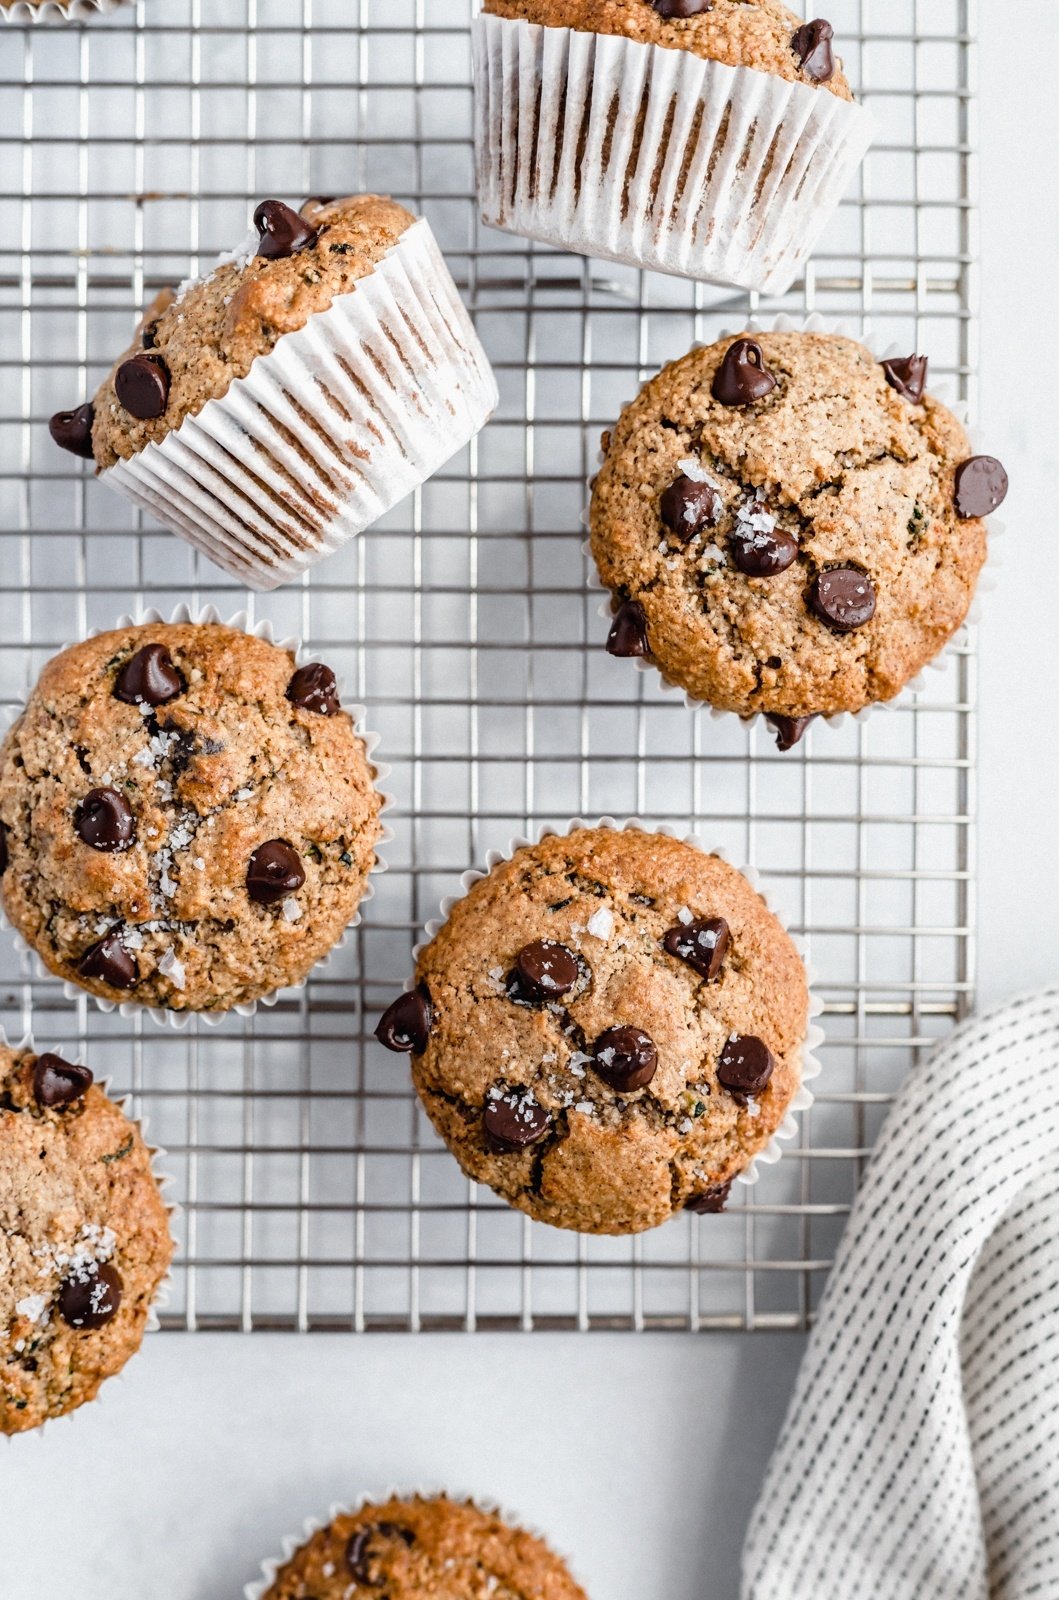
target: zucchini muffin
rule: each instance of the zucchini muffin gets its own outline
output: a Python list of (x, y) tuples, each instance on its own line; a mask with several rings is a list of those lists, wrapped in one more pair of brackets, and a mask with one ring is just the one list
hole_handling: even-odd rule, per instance
[(168, 1270), (172, 1252), (167, 1210), (151, 1168), (151, 1155), (138, 1128), (96, 1084), (89, 1068), (52, 1054), (0, 1045), (0, 1431), (11, 1434), (31, 1429), (94, 1398), (104, 1380), (118, 1372), (141, 1345), (154, 1295)]
[(561, 1560), (536, 1537), (469, 1502), (417, 1497), (392, 1499), (338, 1515), (328, 1526), (317, 1531), (280, 1566), (269, 1583), (251, 1591), (262, 1600), (352, 1600), (384, 1592), (388, 1600), (588, 1600)]
[(10, 921), (51, 971), (108, 1002), (128, 1001), (172, 1012), (223, 1012), (302, 981), (353, 920), (374, 864), (381, 802), (363, 740), (339, 702), (334, 674), (323, 662), (298, 667), (291, 652), (218, 622), (129, 625), (65, 650), (49, 663), (0, 751), (3, 907)]
[(604, 459), (593, 487), (590, 518), (592, 552), (616, 613), (607, 646), (614, 655), (646, 657), (694, 699), (746, 717), (762, 711), (774, 723), (786, 748), (814, 716), (853, 711), (893, 697), (943, 649), (966, 618), (987, 551), (985, 516), (1002, 502), (1008, 482), (999, 461), (972, 455), (964, 427), (925, 390), (927, 363), (921, 356), (881, 363), (852, 339), (821, 333), (749, 333), (689, 353), (650, 381), (603, 440)]
[(800, 1084), (802, 1052), (809, 1022), (805, 969), (789, 936), (747, 880), (726, 862), (675, 838), (641, 831), (585, 827), (520, 848), (472, 886), (418, 957), (413, 987), (384, 1014), (376, 1034), (389, 1048), (410, 1053), (415, 1086), (434, 1125), (467, 1173), (537, 1220), (586, 1233), (628, 1234), (654, 1227), (682, 1209), (722, 1210), (730, 1184), (770, 1142)]

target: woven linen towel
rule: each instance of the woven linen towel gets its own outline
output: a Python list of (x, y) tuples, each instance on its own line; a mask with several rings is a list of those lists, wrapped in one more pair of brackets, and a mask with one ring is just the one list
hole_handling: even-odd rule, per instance
[(742, 1600), (1056, 1600), (1059, 1595), (1059, 990), (1053, 988), (966, 1024), (907, 1080), (887, 1121), (846, 1231), (745, 1544)]

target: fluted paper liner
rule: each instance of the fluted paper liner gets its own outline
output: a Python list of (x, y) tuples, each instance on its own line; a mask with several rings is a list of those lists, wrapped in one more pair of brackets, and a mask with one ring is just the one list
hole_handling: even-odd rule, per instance
[(101, 479), (252, 589), (267, 590), (282, 584), (356, 536), (432, 475), (483, 427), (498, 402), (496, 379), (428, 224), (420, 218), (408, 228), (368, 275), (253, 362), (249, 372), (160, 441), (104, 470)]
[(127, 4), (130, 0), (45, 0), (39, 5), (32, 5), (23, 0), (15, 0), (15, 5), (8, 7), (0, 6), (0, 22), (12, 23), (17, 22), (44, 25), (87, 21), (102, 15), (107, 15)]
[(473, 23), (478, 198), (485, 223), (587, 255), (772, 294), (784, 293), (800, 272), (867, 150), (874, 129), (868, 111), (827, 91), (748, 67), (731, 67), (689, 52), (616, 36), (481, 15)]

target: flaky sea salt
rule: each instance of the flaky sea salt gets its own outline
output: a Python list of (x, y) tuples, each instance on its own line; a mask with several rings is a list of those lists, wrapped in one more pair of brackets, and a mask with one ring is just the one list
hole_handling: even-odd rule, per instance
[(683, 906), (678, 909), (677, 914), (678, 921), (685, 926), (690, 925), (694, 919), (692, 912), (687, 906)]
[(159, 972), (170, 979), (175, 988), (181, 990), (185, 988), (186, 978), (185, 967), (176, 955), (172, 947), (168, 947), (163, 953), (158, 963)]
[(31, 1323), (37, 1323), (41, 1318), (47, 1307), (48, 1302), (46, 1297), (41, 1294), (30, 1294), (15, 1304), (15, 1311), (17, 1315), (27, 1318)]
[(587, 931), (594, 936), (603, 940), (609, 939), (613, 931), (614, 925), (614, 916), (610, 909), (605, 907), (600, 907), (587, 922)]
[(302, 917), (302, 910), (296, 899), (292, 896), (287, 896), (282, 903), (282, 907), (283, 915), (286, 921), (292, 923), (297, 922)]

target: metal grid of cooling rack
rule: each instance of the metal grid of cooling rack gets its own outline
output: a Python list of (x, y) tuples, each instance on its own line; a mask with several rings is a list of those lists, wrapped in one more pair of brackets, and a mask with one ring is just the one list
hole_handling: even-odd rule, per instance
[[(357, 935), (303, 993), (252, 1019), (174, 1033), (100, 1013), (23, 972), (6, 937), (0, 941), (0, 1018), (13, 1036), (32, 1021), (39, 1042), (79, 1049), (146, 1113), (176, 1181), (183, 1251), (165, 1323), (177, 1328), (802, 1328), (810, 1317), (866, 1155), (892, 1092), (913, 1061), (970, 1006), (973, 965), (974, 656), (966, 639), (916, 698), (860, 724), (814, 730), (802, 751), (780, 758), (763, 730), (696, 716), (600, 650), (603, 628), (586, 588), (579, 515), (598, 436), (647, 373), (757, 308), (742, 295), (587, 262), (479, 228), (472, 195), (469, 0), (135, 0), (105, 21), (58, 29), (0, 26), (0, 699), (13, 705), (56, 646), (143, 604), (208, 603), (234, 613), (248, 598), (178, 541), (146, 525), (48, 443), (45, 418), (89, 394), (154, 290), (200, 269), (243, 232), (248, 208), (263, 195), (389, 191), (428, 216), (474, 311), (501, 385), (500, 413), (475, 444), (380, 525), (299, 584), (250, 605), (334, 663), (382, 733), (398, 802), (390, 867)], [(404, 1064), (375, 1047), (370, 1029), (409, 968), (412, 936), (467, 865), (539, 823), (607, 811), (689, 826), (760, 869), (771, 897), (808, 938), (829, 1034), (816, 1104), (787, 1155), (721, 1217), (683, 1218), (640, 1240), (589, 1240), (534, 1226), (464, 1180), (414, 1104)], [(948, 377), (974, 408), (974, 0), (830, 0), (849, 71), (882, 125), (862, 177), (795, 293), (761, 310), (819, 310), (931, 355), (933, 379)]]

